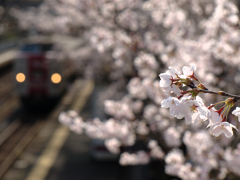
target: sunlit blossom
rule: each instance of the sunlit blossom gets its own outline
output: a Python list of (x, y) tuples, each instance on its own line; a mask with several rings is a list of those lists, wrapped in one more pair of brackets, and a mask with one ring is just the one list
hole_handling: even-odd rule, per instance
[(233, 134), (232, 128), (236, 129), (237, 130), (236, 126), (233, 125), (227, 122), (223, 122), (213, 125), (212, 129), (213, 135), (217, 137), (223, 133), (224, 133), (226, 137), (230, 137), (234, 135)]
[(164, 108), (170, 108), (170, 110), (169, 110), (171, 115), (178, 118), (179, 119), (183, 118), (185, 116), (182, 114), (182, 110), (180, 106), (179, 107), (180, 102), (177, 98), (173, 97), (168, 97), (170, 98), (165, 99), (161, 102), (161, 106)]
[(232, 114), (233, 114), (238, 117), (238, 121), (240, 122), (240, 108), (239, 107), (235, 107), (237, 108), (233, 111), (232, 110)]
[(200, 120), (205, 120), (209, 118), (210, 113), (207, 107), (202, 103), (202, 99), (199, 97), (195, 100), (183, 97), (180, 103), (182, 108), (183, 108), (182, 112), (184, 115), (187, 122), (197, 123)]

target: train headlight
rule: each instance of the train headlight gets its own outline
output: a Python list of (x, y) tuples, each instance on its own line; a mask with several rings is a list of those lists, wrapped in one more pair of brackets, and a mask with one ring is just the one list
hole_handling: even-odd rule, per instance
[(56, 73), (54, 73), (53, 75), (52, 73), (51, 80), (52, 82), (56, 84), (61, 82), (62, 78), (60, 74)]
[(16, 76), (16, 80), (20, 83), (24, 82), (26, 78), (24, 74), (22, 73), (18, 73)]

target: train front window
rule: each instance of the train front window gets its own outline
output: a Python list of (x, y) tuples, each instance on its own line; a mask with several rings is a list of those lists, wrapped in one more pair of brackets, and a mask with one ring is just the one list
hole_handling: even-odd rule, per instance
[(37, 52), (42, 52), (51, 51), (53, 47), (53, 44), (27, 44), (25, 45), (21, 48), (22, 53), (23, 52), (34, 52), (32, 53)]
[(22, 52), (39, 52), (40, 48), (38, 44), (26, 44), (28, 45), (24, 45), (21, 49)]

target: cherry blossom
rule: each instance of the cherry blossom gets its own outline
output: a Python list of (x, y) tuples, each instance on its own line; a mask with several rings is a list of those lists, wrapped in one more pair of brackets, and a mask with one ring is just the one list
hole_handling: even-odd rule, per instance
[(149, 156), (146, 152), (142, 151), (138, 151), (135, 155), (135, 153), (131, 153), (125, 152), (121, 154), (120, 159), (119, 161), (121, 165), (125, 166), (126, 165), (135, 165), (144, 164), (148, 164), (150, 160)]
[(154, 158), (161, 159), (163, 159), (165, 154), (164, 153), (160, 146), (159, 147), (156, 140), (150, 140), (148, 143), (148, 147), (151, 151), (150, 152), (150, 156)]
[(209, 118), (210, 113), (206, 106), (202, 103), (202, 100), (199, 96), (196, 100), (190, 99), (188, 98), (190, 97), (183, 97), (180, 102), (180, 104), (183, 108), (183, 112), (182, 112), (184, 116), (186, 121), (188, 122), (197, 123), (199, 119), (200, 120), (205, 120)]
[(212, 130), (214, 136), (218, 137), (220, 134), (224, 133), (226, 137), (230, 137), (234, 135), (233, 134), (232, 128), (236, 129), (237, 131), (237, 128), (233, 125), (227, 122), (223, 122), (213, 125)]
[(236, 148), (235, 149), (231, 147), (228, 147), (225, 152), (223, 157), (226, 162), (227, 167), (229, 170), (230, 171), (238, 175), (239, 177), (240, 175), (239, 169), (240, 165), (240, 144), (238, 143)]
[(170, 108), (170, 114), (173, 116), (178, 118), (179, 119), (183, 118), (184, 116), (182, 113), (181, 115), (182, 111), (180, 105), (179, 107), (180, 102), (177, 98), (173, 97), (169, 97), (169, 98), (163, 100), (161, 104), (161, 107), (166, 108)]
[(114, 154), (118, 154), (120, 151), (121, 142), (117, 139), (116, 138), (113, 138), (105, 140), (105, 145), (108, 150), (112, 153)]
[(169, 147), (179, 147), (181, 144), (181, 134), (177, 129), (173, 127), (169, 127), (163, 134), (163, 136), (166, 142)]
[(149, 130), (147, 126), (146, 122), (142, 121), (140, 121), (136, 130), (137, 133), (143, 135), (147, 135), (149, 132)]
[(165, 160), (165, 161), (167, 165), (165, 166), (165, 170), (168, 174), (176, 176), (178, 176), (179, 171), (181, 167), (184, 163), (185, 161), (185, 157), (183, 156), (183, 152), (179, 149), (173, 148), (175, 149), (173, 149), (166, 155)]
[(112, 115), (116, 118), (120, 119), (124, 118), (129, 119), (134, 119), (135, 117), (135, 116), (131, 109), (130, 109), (128, 104), (123, 102), (119, 102), (108, 100), (107, 100), (104, 102), (105, 110), (108, 114)]
[(238, 117), (238, 121), (240, 122), (240, 108), (239, 107), (235, 107), (237, 108), (233, 111), (232, 110), (232, 114), (233, 114)]
[(173, 149), (166, 155), (165, 162), (168, 164), (183, 164), (185, 162), (185, 158), (182, 151), (179, 149), (175, 148)]
[(177, 94), (180, 95), (180, 91), (178, 87), (174, 84), (173, 85), (174, 81), (174, 78), (178, 78), (180, 75), (180, 73), (178, 71), (171, 67), (169, 67), (169, 70), (165, 73), (161, 73), (159, 76), (161, 80), (160, 81), (160, 87), (164, 88), (166, 90), (166, 94), (168, 94), (172, 92), (172, 91)]
[(211, 114), (210, 115), (209, 119), (207, 120), (209, 120), (209, 124), (208, 124), (207, 128), (219, 123), (222, 121), (222, 117), (219, 115), (219, 111), (218, 113), (217, 111), (214, 107), (210, 109)]
[(187, 76), (191, 76), (190, 77), (194, 75), (194, 71), (196, 70), (196, 66), (194, 65), (190, 66), (192, 67), (185, 66), (182, 68), (183, 74), (183, 75)]

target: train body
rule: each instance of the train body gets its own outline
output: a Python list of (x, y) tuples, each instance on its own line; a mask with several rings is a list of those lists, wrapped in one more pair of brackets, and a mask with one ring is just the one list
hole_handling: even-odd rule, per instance
[(18, 54), (15, 60), (14, 66), (14, 70), (17, 89), (19, 95), (24, 102), (29, 101), (39, 101), (58, 98), (64, 91), (66, 89), (68, 77), (73, 73), (73, 66), (70, 60), (64, 59), (58, 59), (57, 56), (58, 55), (56, 51), (53, 51), (53, 44), (49, 43), (29, 43), (23, 45), (20, 49)]

